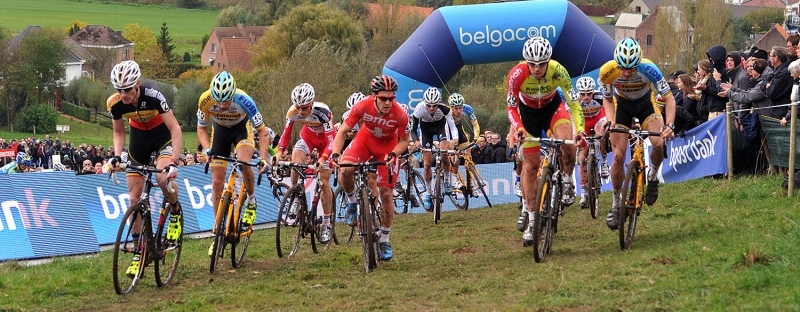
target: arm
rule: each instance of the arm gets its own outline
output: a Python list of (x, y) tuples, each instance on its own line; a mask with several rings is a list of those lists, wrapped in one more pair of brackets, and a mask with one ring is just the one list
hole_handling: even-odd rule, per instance
[(328, 114), (329, 120), (324, 124), (325, 131), (324, 135), (328, 143), (325, 148), (320, 155), (320, 160), (327, 160), (331, 154), (333, 146), (334, 136), (337, 133), (334, 131), (333, 120), (332, 115)]
[(411, 134), (411, 139), (415, 141), (419, 141), (418, 129), (420, 120), (413, 114), (411, 116), (412, 121), (411, 125), (411, 129), (410, 136)]
[(259, 137), (259, 142), (265, 142), (259, 145), (260, 154), (262, 159), (270, 164), (271, 160), (272, 153), (268, 152), (272, 149), (271, 148), (268, 143), (267, 143), (269, 139), (269, 135), (265, 127), (262, 126), (257, 132)]
[(459, 135), (458, 130), (455, 124), (454, 120), (452, 116), (452, 111), (449, 111), (445, 117), (449, 134), (450, 140), (457, 142), (459, 139)]
[(511, 127), (517, 131), (517, 132), (524, 131), (521, 121), (517, 106), (520, 102), (517, 98), (516, 94), (520, 86), (524, 80), (523, 75), (523, 70), (517, 66), (516, 66), (509, 72), (507, 84), (507, 111)]
[(331, 149), (332, 155), (334, 154), (341, 155), (342, 149), (344, 145), (344, 142), (346, 138), (346, 134), (353, 128), (344, 121), (335, 135)]
[(477, 118), (471, 121), (473, 129), (474, 134), (473, 141), (476, 141), (477, 139), (480, 135), (480, 127)]
[(286, 123), (279, 141), (278, 148), (279, 153), (283, 153), (287, 148), (288, 143), (289, 143), (293, 127), (294, 120), (290, 119), (292, 118), (287, 117)]
[(170, 131), (173, 151), (172, 160), (173, 164), (177, 164), (180, 155), (180, 151), (182, 151), (182, 132), (179, 124), (172, 111), (172, 109), (161, 114), (164, 122)]
[[(781, 100), (785, 93), (791, 92), (792, 88), (792, 81), (791, 77), (787, 74), (781, 73), (776, 73), (774, 77), (767, 86), (765, 92), (768, 97), (774, 101)], [(773, 103), (776, 104), (788, 104), (786, 103)]]
[(562, 90), (566, 90), (565, 97), (570, 108), (570, 113), (575, 124), (575, 128), (578, 133), (585, 131), (585, 122), (583, 114), (583, 109), (580, 104), (576, 99), (577, 95), (572, 87), (571, 81), (568, 76), (561, 85)]
[(114, 155), (118, 156), (121, 155), (126, 140), (126, 136), (124, 128), (124, 123), (121, 118), (112, 120), (113, 133)]

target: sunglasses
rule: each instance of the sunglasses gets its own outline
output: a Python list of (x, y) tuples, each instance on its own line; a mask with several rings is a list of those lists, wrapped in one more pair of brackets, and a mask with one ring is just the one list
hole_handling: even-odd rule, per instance
[(426, 106), (430, 108), (434, 108), (439, 106), (439, 104), (426, 104)]
[(581, 92), (578, 94), (581, 96), (593, 96), (593, 93), (589, 92), (591, 93), (587, 93)]
[(548, 64), (549, 61), (543, 61), (541, 62), (528, 62), (528, 65), (531, 66), (535, 68), (539, 68), (543, 67)]
[(309, 109), (313, 106), (311, 105), (305, 105), (307, 106), (297, 107), (296, 106), (297, 110), (304, 111)]
[(134, 87), (133, 86), (128, 88), (122, 89), (116, 89), (117, 92), (121, 94), (124, 93), (128, 93), (132, 91)]
[(378, 96), (377, 99), (378, 101), (385, 102), (390, 101), (394, 101), (396, 97), (395, 96), (387, 97)]

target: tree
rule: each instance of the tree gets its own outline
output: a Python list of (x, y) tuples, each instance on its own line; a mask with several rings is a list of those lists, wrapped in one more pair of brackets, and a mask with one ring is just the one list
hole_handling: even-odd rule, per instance
[(204, 3), (200, 0), (177, 0), (177, 5), (182, 8), (192, 9), (194, 8), (198, 8), (203, 5), (201, 4)]
[[(786, 20), (782, 8), (773, 8), (765, 7), (747, 13), (743, 18), (745, 20), (753, 27), (752, 31), (756, 33), (768, 31), (774, 25), (777, 23), (782, 23)], [(747, 29), (748, 33), (752, 29)]]
[(198, 100), (201, 94), (208, 89), (208, 84), (194, 80), (189, 80), (183, 84), (176, 94), (176, 103), (171, 103), (174, 110), (174, 114), (181, 126), (182, 130), (195, 132), (197, 122), (197, 112)]
[(87, 23), (84, 22), (79, 20), (73, 20), (70, 25), (65, 30), (66, 35), (68, 36), (72, 36), (73, 34), (87, 26)]
[(170, 44), (173, 40), (169, 35), (168, 27), (166, 22), (163, 22), (162, 24), (160, 33), (157, 38), (157, 42), (160, 47), (163, 54), (167, 61), (170, 62), (174, 59), (173, 50), (175, 46)]
[(343, 50), (348, 54), (357, 54), (362, 48), (363, 37), (361, 33), (361, 29), (344, 11), (321, 4), (314, 5), (306, 4), (296, 8), (265, 32), (265, 36), (258, 40), (256, 50), (261, 52), (253, 58), (253, 63), (258, 66), (276, 65), (280, 60), (290, 57), (301, 43), (306, 42), (311, 46), (321, 43), (330, 43), (334, 48)]
[[(8, 70), (10, 54), (8, 50), (8, 41), (12, 38), (11, 31), (3, 25), (0, 25), (0, 77), (8, 77)], [(9, 87), (10, 79), (0, 79), (0, 103), (7, 102), (9, 99)], [(0, 116), (5, 117), (0, 119), (0, 123), (10, 125), (11, 123), (11, 114), (8, 113), (8, 105), (0, 105)]]
[(215, 26), (220, 27), (232, 27), (237, 26), (238, 23), (242, 23), (248, 26), (253, 18), (253, 14), (240, 4), (236, 4), (238, 5), (228, 7), (219, 12)]
[(730, 17), (732, 16), (730, 7), (725, 4), (723, 0), (696, 0), (695, 13), (692, 23), (695, 29), (694, 52), (694, 60), (700, 60), (708, 58), (705, 53), (709, 48), (720, 43), (727, 46), (731, 46), (733, 34)]
[(453, 0), (416, 0), (416, 5), (418, 6), (427, 7), (431, 7), (435, 9), (437, 9), (441, 7), (453, 5)]
[(678, 9), (678, 4), (676, 0), (667, 0), (652, 13), (656, 14), (654, 46), (656, 53), (646, 56), (652, 59), (660, 68), (663, 72), (670, 72), (679, 69), (691, 68), (693, 61), (690, 57), (686, 57), (687, 53), (691, 51), (690, 36), (690, 26), (683, 12)]

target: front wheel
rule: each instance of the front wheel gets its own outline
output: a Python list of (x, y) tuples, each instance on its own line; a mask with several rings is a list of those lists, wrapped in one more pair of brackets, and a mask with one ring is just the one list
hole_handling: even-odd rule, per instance
[(425, 182), (421, 173), (415, 169), (409, 168), (406, 173), (410, 175), (408, 178), (405, 191), (407, 196), (406, 201), (404, 204), (406, 207), (411, 206), (411, 208), (417, 208), (424, 205), (424, 198), (423, 194), (428, 194), (427, 186)]
[(542, 262), (548, 253), (548, 233), (552, 227), (551, 219), (553, 200), (555, 191), (551, 183), (552, 169), (548, 167), (540, 168), (538, 180), (538, 189), (536, 195), (536, 205), (534, 210), (533, 237), (533, 241), (534, 257), (536, 262)]
[(291, 188), (286, 194), (281, 203), (276, 226), (276, 247), (279, 257), (291, 257), (296, 253), (302, 234), (304, 223), (305, 213), (302, 207), (302, 200), (305, 195), (301, 189), (297, 188)]
[(333, 210), (334, 214), (331, 218), (331, 223), (333, 240), (337, 245), (342, 244), (350, 243), (355, 233), (355, 228), (348, 225), (346, 221), (347, 211), (347, 197), (345, 192), (341, 186), (335, 190), (332, 204), (334, 205)]
[[(487, 195), (486, 190), (486, 185), (477, 169), (474, 165), (470, 165), (466, 168), (468, 168), (468, 174), (470, 177), (471, 182), (474, 187), (473, 188), (478, 188), (485, 199), (489, 207), (492, 207), (491, 201)], [(476, 193), (472, 195), (477, 195)]]
[[(135, 289), (143, 275), (144, 269), (144, 264), (147, 256), (147, 235), (139, 234), (134, 235), (134, 232), (145, 233), (141, 204), (137, 203), (129, 207), (121, 220), (114, 245), (113, 258), (113, 281), (115, 290), (118, 295), (122, 295), (130, 293)], [(140, 259), (138, 272), (136, 274), (128, 275), (128, 270), (132, 260), (137, 254)]]
[(440, 221), (442, 206), (441, 208), (442, 200), (442, 187), (443, 171), (439, 162), (437, 168), (435, 172), (434, 187), (434, 195), (432, 199), (433, 203), (433, 208), (434, 222), (436, 225)]
[[(636, 207), (641, 205), (637, 202), (641, 200), (641, 186), (640, 175), (644, 176), (642, 170), (638, 162), (631, 161), (628, 166), (621, 191), (622, 207), (620, 207), (618, 216), (619, 220), (619, 232), (620, 248), (623, 250), (630, 250), (634, 236), (636, 224)], [(627, 229), (624, 222), (630, 217)]]
[[(458, 210), (466, 210), (469, 205), (469, 194), (468, 187), (470, 187), (469, 182), (465, 183), (462, 183), (462, 185), (459, 189), (453, 188), (452, 190), (448, 195), (448, 196), (454, 205)], [(460, 173), (455, 174), (459, 181), (464, 181)]]
[(365, 189), (360, 189), (358, 225), (359, 229), (359, 234), (362, 240), (363, 258), (365, 265), (365, 269), (367, 273), (377, 267), (377, 242), (375, 241), (373, 219), (370, 206), (369, 190)]
[(587, 199), (588, 209), (590, 210), (590, 214), (593, 219), (597, 219), (599, 212), (599, 198), (601, 185), (598, 169), (598, 161), (595, 155), (589, 154), (586, 159), (587, 169), (587, 175), (586, 179), (587, 183)]
[(225, 237), (228, 212), (231, 205), (231, 194), (225, 191), (225, 194), (220, 202), (220, 206), (216, 210), (217, 215), (214, 233), (214, 238), (213, 245), (210, 257), (210, 261), (209, 272), (213, 274), (217, 267), (219, 259), (223, 257), (226, 241)]
[[(250, 235), (252, 232), (252, 225), (248, 226), (244, 226), (243, 220), (245, 213), (246, 202), (242, 196), (246, 196), (243, 190), (240, 195), (240, 198), (236, 212), (238, 212), (238, 221), (234, 230), (237, 234), (237, 236), (231, 246), (231, 259), (233, 268), (239, 268), (243, 263), (250, 241)], [(241, 230), (247, 228), (246, 232)]]
[[(166, 219), (158, 225), (157, 232), (157, 247), (158, 259), (154, 264), (156, 282), (159, 287), (165, 286), (171, 283), (175, 276), (180, 258), (182, 249), (183, 235), (180, 236), (176, 242), (169, 242), (166, 238), (171, 212), (166, 208), (161, 208), (167, 210), (163, 215)], [(180, 228), (183, 230), (184, 220), (182, 215), (179, 220)], [(162, 274), (162, 268), (167, 268), (166, 275)]]

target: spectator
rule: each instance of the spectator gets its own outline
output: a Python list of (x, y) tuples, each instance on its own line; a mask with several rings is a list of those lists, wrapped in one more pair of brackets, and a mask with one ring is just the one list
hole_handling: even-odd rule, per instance
[(800, 34), (795, 33), (790, 35), (789, 35), (787, 39), (787, 50), (789, 54), (789, 55), (786, 62), (791, 63), (796, 60), (798, 59), (798, 53), (800, 53), (798, 49), (798, 44), (800, 44)]
[(700, 123), (700, 115), (698, 109), (698, 104), (700, 100), (700, 95), (694, 92), (695, 83), (692, 79), (688, 74), (681, 74), (676, 81), (676, 86), (680, 89), (683, 96), (681, 100), (683, 109), (693, 116), (694, 124), (691, 128), (692, 128)]
[(709, 113), (708, 118), (710, 120), (722, 114), (726, 108), (726, 101), (718, 96), (720, 82), (729, 80), (726, 69), (726, 64), (727, 54), (725, 48), (721, 45), (717, 45), (710, 48), (706, 53), (709, 59), (711, 66), (711, 70), (709, 73), (712, 79), (708, 79), (705, 84), (698, 83), (697, 87), (703, 91), (703, 95), (707, 98), (708, 109)]
[(488, 145), (484, 136), (482, 135), (477, 138), (476, 142), (476, 146), (472, 148), (471, 153), (471, 157), (475, 164), (484, 164), (488, 163), (487, 159), (491, 156)]
[(672, 93), (676, 101), (676, 106), (683, 106), (683, 91), (679, 88), (677, 86), (680, 75), (687, 73), (683, 70), (678, 70), (670, 74), (668, 83), (670, 87)]
[(697, 109), (699, 116), (698, 123), (703, 123), (709, 120), (709, 102), (714, 100), (706, 95), (706, 87), (709, 80), (712, 80), (710, 70), (710, 60), (702, 60), (697, 63), (697, 70), (695, 76), (697, 82), (695, 85), (695, 92), (700, 98), (697, 105)]
[(507, 146), (505, 141), (501, 140), (499, 133), (492, 133), (491, 140), (489, 144), (490, 157), (486, 163), (501, 163), (509, 161), (507, 157)]
[(196, 165), (195, 164), (195, 155), (193, 154), (186, 154), (185, 158), (186, 166)]
[[(722, 84), (728, 84), (728, 90), (732, 86), (737, 88), (739, 90), (746, 90), (750, 88), (749, 84), (750, 80), (749, 75), (744, 68), (745, 64), (741, 63), (741, 56), (739, 52), (733, 51), (726, 56), (726, 75), (730, 79)], [(738, 101), (743, 99), (737, 97), (736, 99), (730, 99), (733, 110), (742, 110), (746, 104)], [(746, 112), (741, 111), (734, 115), (737, 123), (739, 118), (743, 117)], [(720, 90), (717, 96), (726, 97), (727, 94), (726, 90)]]
[[(789, 63), (787, 62), (789, 56), (787, 48), (778, 46), (774, 46), (770, 52), (770, 58), (772, 66), (774, 70), (774, 74), (771, 79), (767, 82), (765, 92), (768, 98), (772, 101), (773, 105), (790, 104), (790, 96), (792, 87), (793, 79), (788, 70)], [(774, 113), (780, 116), (785, 116), (789, 109), (785, 106), (780, 107), (776, 107)]]
[[(798, 84), (798, 80), (800, 80), (800, 60), (795, 60), (795, 61), (791, 63), (788, 67), (789, 72), (790, 72), (792, 78), (794, 78), (794, 83), (795, 87)], [(789, 120), (791, 120), (791, 111), (788, 111), (785, 115), (780, 121), (780, 124), (784, 127), (788, 126), (787, 125)]]
[(98, 174), (104, 173), (103, 172), (103, 162), (97, 161), (99, 162), (95, 162), (94, 167), (94, 172)]
[(95, 174), (96, 171), (95, 170), (90, 159), (84, 159), (82, 162), (82, 168), (80, 174)]
[[(753, 80), (754, 86), (748, 89), (741, 89), (729, 84), (722, 84), (723, 96), (731, 99), (731, 101), (736, 101), (744, 104), (743, 108), (756, 108), (750, 111), (766, 116), (770, 116), (774, 118), (783, 117), (781, 116), (772, 116), (772, 101), (765, 95), (766, 83), (762, 75), (767, 66), (767, 61), (760, 59), (752, 58), (746, 62), (746, 68)], [(741, 131), (743, 128), (739, 123), (737, 126)]]

